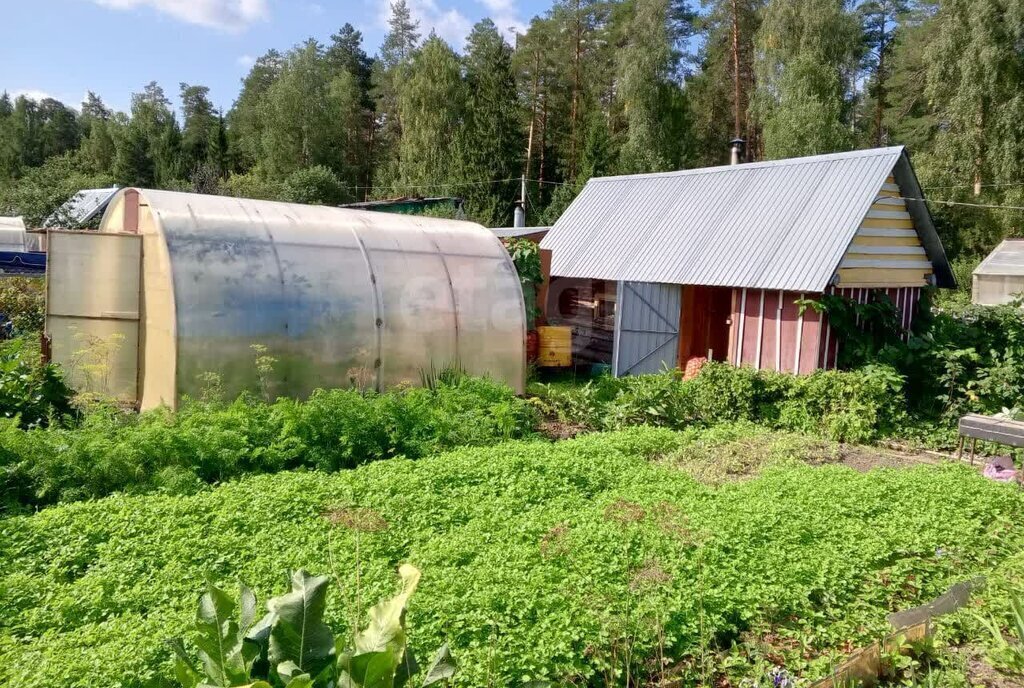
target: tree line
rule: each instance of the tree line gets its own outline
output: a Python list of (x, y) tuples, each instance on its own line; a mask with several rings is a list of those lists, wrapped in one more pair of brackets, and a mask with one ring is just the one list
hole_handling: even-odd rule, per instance
[(19, 212), (36, 221), (73, 188), (118, 184), (328, 204), (401, 196), (460, 196), (470, 217), (491, 226), (509, 224), (524, 175), (530, 224), (552, 223), (591, 176), (669, 170), (726, 163), (730, 138), (745, 138), (747, 161), (906, 143), (930, 198), (977, 205), (935, 206), (944, 238), (952, 253), (978, 254), (1004, 236), (1020, 234), (1022, 211), (988, 206), (1024, 206), (1024, 0), (702, 0), (558, 0), (510, 43), (489, 18), (476, 24), (458, 51), (435, 34), (424, 36), (404, 0), (394, 0), (385, 39), (374, 56), (366, 52), (360, 32), (347, 23), (325, 43), (311, 39), (284, 52), (270, 50), (254, 62), (230, 111), (218, 112), (203, 85), (180, 83), (178, 111), (156, 82), (133, 94), (129, 113), (114, 112), (91, 92), (78, 111), (55, 100), (0, 97), (0, 212)]

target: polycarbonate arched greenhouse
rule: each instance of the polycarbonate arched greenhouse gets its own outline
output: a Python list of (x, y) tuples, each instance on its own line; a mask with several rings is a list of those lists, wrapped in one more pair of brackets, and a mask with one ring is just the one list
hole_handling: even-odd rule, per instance
[[(50, 231), (47, 283), (47, 324), (52, 360), (63, 365), (78, 388), (110, 394), (145, 409), (165, 404), (174, 407), (183, 395), (196, 396), (216, 378), (227, 396), (268, 386), (274, 395), (304, 397), (316, 388), (351, 387), (379, 390), (402, 384), (419, 384), (425, 374), (452, 366), (502, 381), (522, 393), (525, 379), (525, 314), (521, 286), (508, 253), (491, 231), (472, 223), (393, 214), (173, 192), (124, 189), (110, 202), (98, 232)], [(276, 358), (261, 384), (257, 356)]]

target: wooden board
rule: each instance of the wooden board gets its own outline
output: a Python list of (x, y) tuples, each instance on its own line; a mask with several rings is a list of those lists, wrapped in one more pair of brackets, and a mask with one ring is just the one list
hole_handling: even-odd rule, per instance
[(840, 278), (839, 287), (901, 287), (905, 286), (920, 287), (927, 285), (927, 275), (931, 274), (931, 270), (905, 269), (850, 268), (843, 268), (838, 271)]
[(978, 414), (967, 414), (959, 420), (959, 434), (968, 437), (995, 442), (1014, 447), (1024, 447), (1024, 421), (997, 418)]

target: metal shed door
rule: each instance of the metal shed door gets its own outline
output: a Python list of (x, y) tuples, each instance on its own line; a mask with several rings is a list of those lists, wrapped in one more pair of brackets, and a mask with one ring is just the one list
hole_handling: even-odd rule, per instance
[(681, 285), (639, 282), (619, 282), (615, 320), (613, 364), (613, 373), (616, 377), (639, 374), (660, 372), (664, 367), (673, 368), (677, 366), (679, 342), (679, 326), (681, 311)]
[(64, 368), (70, 383), (77, 391), (99, 393), (129, 402), (137, 401), (141, 248), (141, 236), (130, 234), (107, 234), (95, 232), (52, 232), (48, 234), (46, 331), (50, 338), (52, 360)]

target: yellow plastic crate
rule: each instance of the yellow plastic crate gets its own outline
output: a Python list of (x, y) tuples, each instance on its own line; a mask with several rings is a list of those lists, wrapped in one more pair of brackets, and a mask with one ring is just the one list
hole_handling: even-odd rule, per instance
[(569, 367), (572, 363), (572, 341), (571, 328), (567, 326), (541, 326), (537, 328), (539, 337), (539, 351), (537, 365), (541, 367)]

